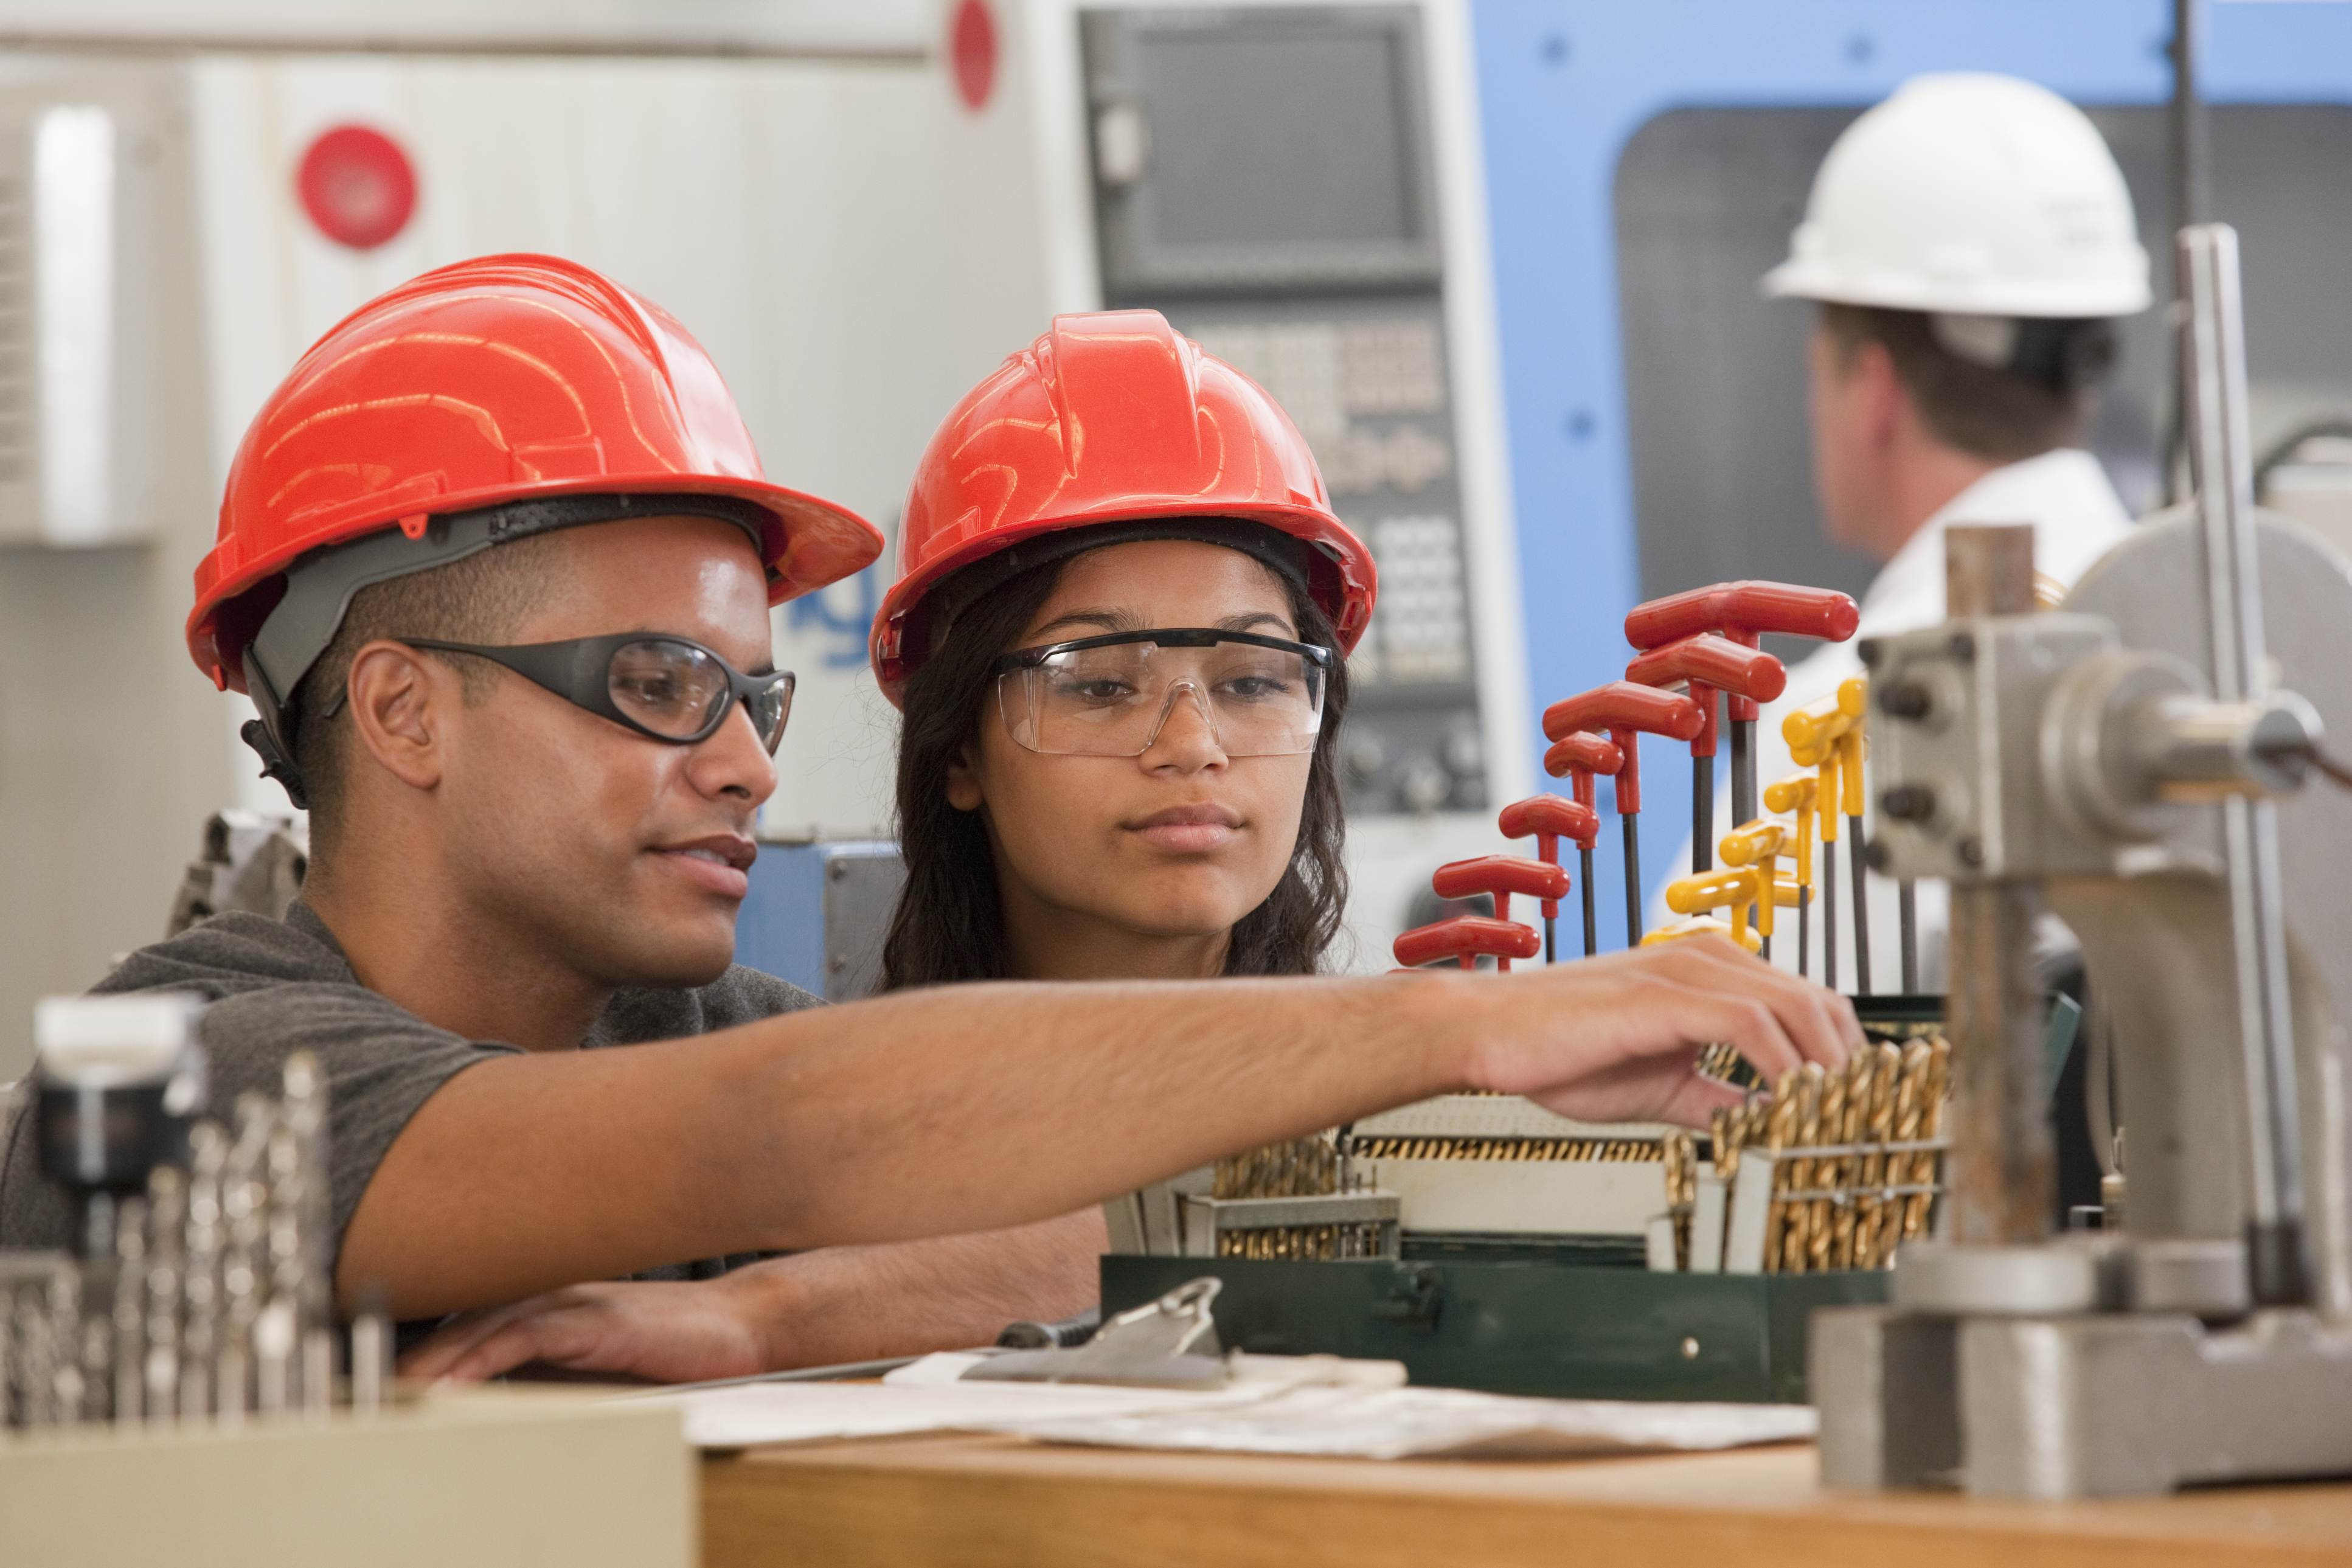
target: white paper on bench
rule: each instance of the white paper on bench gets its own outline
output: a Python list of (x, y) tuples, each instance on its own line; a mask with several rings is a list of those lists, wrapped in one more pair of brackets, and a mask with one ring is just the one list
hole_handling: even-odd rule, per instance
[(1392, 1389), (1405, 1381), (1402, 1363), (1318, 1356), (1241, 1356), (1234, 1384), (1209, 1392), (1076, 1384), (957, 1381), (979, 1355), (936, 1354), (889, 1373), (881, 1383), (755, 1383), (662, 1394), (627, 1394), (634, 1401), (674, 1404), (681, 1409), (688, 1442), (709, 1448), (953, 1430), (993, 1430), (1006, 1422), (1024, 1419), (1201, 1410), (1251, 1404), (1307, 1383)]
[(1013, 1420), (993, 1428), (1055, 1442), (1151, 1448), (1391, 1459), (1412, 1457), (1535, 1458), (1717, 1449), (1813, 1437), (1818, 1430), (1817, 1412), (1804, 1405), (1524, 1399), (1453, 1390), (1301, 1387), (1245, 1406), (1217, 1409), (1107, 1412)]
[(975, 1356), (936, 1355), (892, 1373), (883, 1384), (770, 1383), (643, 1396), (681, 1406), (688, 1441), (704, 1447), (723, 1447), (952, 1430), (1008, 1432), (1054, 1441), (1108, 1446), (1363, 1458), (1573, 1456), (1668, 1450), (1706, 1450), (1811, 1437), (1818, 1428), (1815, 1413), (1806, 1406), (1525, 1399), (1452, 1390), (1404, 1388), (1400, 1363), (1320, 1357), (1240, 1357), (1240, 1380), (1216, 1392), (957, 1381)]

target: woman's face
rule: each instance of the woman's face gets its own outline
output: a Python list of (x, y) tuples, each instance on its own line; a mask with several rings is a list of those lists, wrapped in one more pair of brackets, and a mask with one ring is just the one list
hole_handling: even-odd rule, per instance
[[(1277, 886), (1297, 845), (1311, 755), (1227, 756), (1198, 705), (1179, 690), (1148, 751), (1133, 757), (1039, 753), (1013, 741), (991, 683), (975, 747), (950, 772), (949, 801), (959, 809), (986, 811), (1015, 975), (1031, 979), (1217, 973), (1226, 932)], [(1074, 558), (1013, 647), (1151, 628), (1212, 627), (1297, 639), (1287, 593), (1268, 568), (1232, 548), (1181, 541), (1110, 545)]]

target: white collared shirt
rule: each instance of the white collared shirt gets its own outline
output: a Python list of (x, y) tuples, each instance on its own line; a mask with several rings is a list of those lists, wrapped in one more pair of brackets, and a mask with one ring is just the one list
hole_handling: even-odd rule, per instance
[[(1953, 524), (2032, 524), (2036, 573), (2069, 589), (2093, 563), (2127, 535), (2134, 522), (2095, 457), (2084, 450), (2065, 447), (1994, 469), (1979, 479), (1930, 517), (1884, 567), (1862, 599), (1858, 633), (1845, 643), (1822, 646), (1790, 668), (1784, 695), (1765, 708), (1756, 733), (1758, 790), (1797, 771), (1780, 728), (1790, 710), (1827, 696), (1864, 669), (1856, 647), (1862, 638), (1918, 629), (1945, 620), (1945, 531)], [(1899, 988), (1899, 933), (1896, 883), (1873, 874), (1866, 889), (1871, 928), (1873, 990), (1891, 993)], [(1922, 882), (1916, 891), (1920, 986), (1930, 993), (1944, 989), (1947, 903), (1943, 884)], [(1838, 846), (1838, 988), (1856, 992), (1849, 881), (1852, 858), (1843, 828)], [(1782, 910), (1773, 948), (1776, 965), (1795, 970), (1795, 911)], [(1718, 787), (1717, 833), (1735, 827), (1727, 787)], [(1687, 833), (1670, 866), (1681, 876), (1691, 863)], [(1653, 900), (1647, 920), (1653, 927), (1674, 918), (1661, 899)], [(1811, 973), (1822, 979), (1817, 911)]]

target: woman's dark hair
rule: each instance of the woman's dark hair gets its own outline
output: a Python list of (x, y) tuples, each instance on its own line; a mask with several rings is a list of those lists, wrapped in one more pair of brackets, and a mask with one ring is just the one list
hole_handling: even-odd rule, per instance
[[(896, 789), (899, 841), (908, 872), (884, 948), (880, 990), (1009, 977), (1002, 905), (994, 861), (982, 812), (959, 810), (947, 799), (949, 771), (995, 712), (993, 660), (1011, 647), (1053, 592), (1069, 557), (1014, 576), (964, 608), (905, 689)], [(1342, 923), (1347, 893), (1343, 814), (1335, 752), (1349, 694), (1344, 660), (1335, 658), (1328, 681), (1320, 731), (1311, 760), (1297, 846), (1280, 881), (1265, 900), (1235, 923), (1223, 966), (1228, 976), (1316, 973)], [(1338, 647), (1332, 623), (1302, 586), (1279, 573), (1301, 639), (1310, 645)]]

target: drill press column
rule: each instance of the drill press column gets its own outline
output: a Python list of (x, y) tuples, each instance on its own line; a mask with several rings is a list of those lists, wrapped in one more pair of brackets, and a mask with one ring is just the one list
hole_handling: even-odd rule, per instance
[[(2051, 1233), (2054, 1196), (2054, 1156), (2046, 1116), (2047, 1089), (2041, 1001), (2031, 970), (2032, 940), (2042, 902), (2038, 883), (1998, 881), (1951, 887), (1948, 1030), (1953, 1047), (1951, 1189), (1954, 1238), (1961, 1243), (2019, 1244), (2042, 1240)], [(1955, 526), (1947, 531), (1948, 615), (1951, 617), (2021, 615), (2032, 612), (2032, 528)]]

